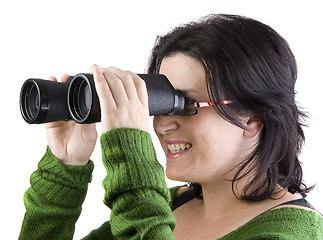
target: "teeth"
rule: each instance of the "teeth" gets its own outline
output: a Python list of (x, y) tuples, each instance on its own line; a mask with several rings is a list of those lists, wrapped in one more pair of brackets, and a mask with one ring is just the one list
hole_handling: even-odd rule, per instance
[(167, 145), (168, 149), (171, 153), (177, 153), (186, 149), (189, 149), (193, 146), (190, 144), (186, 144), (180, 143), (182, 144), (169, 144)]
[(186, 148), (185, 144), (181, 143), (180, 145), (180, 149), (183, 150)]

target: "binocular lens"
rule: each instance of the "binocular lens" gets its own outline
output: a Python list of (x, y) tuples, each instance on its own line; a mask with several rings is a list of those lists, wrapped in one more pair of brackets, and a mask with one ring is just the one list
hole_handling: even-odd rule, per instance
[(69, 101), (70, 105), (69, 106), (73, 115), (76, 119), (81, 119), (85, 118), (89, 111), (91, 104), (91, 99), (89, 87), (85, 81), (78, 81), (70, 88)]
[(88, 120), (88, 118), (92, 110), (93, 102), (93, 89), (91, 88), (92, 84), (94, 88), (94, 82), (92, 83), (89, 81), (93, 81), (93, 78), (84, 74), (79, 74), (71, 80), (68, 92), (68, 105), (71, 116), (75, 121), (79, 123), (83, 123)]
[(26, 83), (24, 87), (25, 90), (22, 92), (22, 96), (21, 96), (23, 100), (24, 106), (21, 107), (24, 117), (30, 121), (32, 121), (37, 118), (38, 115), (40, 110), (40, 97), (39, 90), (34, 82), (30, 81), (31, 82)]
[(82, 98), (83, 96), (84, 102), (84, 104), (86, 112), (88, 112), (91, 106), (91, 101), (92, 103), (91, 98), (92, 98), (91, 95), (92, 95), (90, 89), (90, 88), (87, 84), (84, 88), (84, 90), (83, 95), (85, 95), (80, 97)]

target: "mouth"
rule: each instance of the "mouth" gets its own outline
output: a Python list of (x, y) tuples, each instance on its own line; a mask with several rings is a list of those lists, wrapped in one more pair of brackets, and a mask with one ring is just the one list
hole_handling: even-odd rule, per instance
[(183, 151), (188, 150), (192, 148), (192, 144), (186, 143), (175, 143), (171, 144), (167, 144), (167, 147), (170, 153), (178, 153)]

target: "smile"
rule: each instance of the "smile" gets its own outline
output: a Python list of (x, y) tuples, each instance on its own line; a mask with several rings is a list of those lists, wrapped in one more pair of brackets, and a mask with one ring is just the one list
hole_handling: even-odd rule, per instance
[(179, 144), (167, 144), (167, 146), (168, 150), (172, 153), (176, 153), (181, 152), (181, 151), (190, 149), (193, 146), (190, 144), (186, 144), (183, 143)]

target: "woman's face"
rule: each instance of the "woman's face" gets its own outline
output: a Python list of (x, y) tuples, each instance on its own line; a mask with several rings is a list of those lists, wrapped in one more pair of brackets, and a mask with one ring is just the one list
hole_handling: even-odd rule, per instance
[[(187, 182), (197, 182), (201, 184), (218, 180), (228, 176), (226, 174), (240, 163), (250, 152), (250, 140), (244, 137), (244, 130), (228, 122), (221, 117), (214, 107), (209, 107), (205, 108), (200, 108), (198, 114), (193, 116), (158, 116), (154, 118), (154, 128), (166, 155), (166, 175), (170, 179)], [(206, 78), (203, 66), (195, 59), (183, 54), (177, 54), (163, 59), (160, 69), (160, 73), (166, 75), (174, 87), (183, 91), (185, 96), (200, 101), (210, 101), (207, 91)]]

